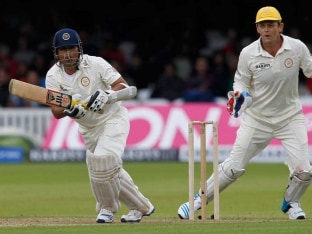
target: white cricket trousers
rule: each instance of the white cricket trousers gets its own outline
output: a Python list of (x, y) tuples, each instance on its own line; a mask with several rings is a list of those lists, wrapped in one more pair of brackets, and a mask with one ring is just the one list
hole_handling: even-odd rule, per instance
[(236, 168), (244, 169), (251, 159), (261, 152), (274, 138), (280, 141), (287, 153), (287, 157), (285, 160), (286, 165), (288, 165), (291, 176), (295, 171), (302, 170), (310, 171), (310, 165), (308, 153), (308, 141), (307, 130), (305, 124), (305, 119), (302, 113), (298, 113), (290, 119), (281, 124), (274, 124), (260, 120), (258, 120), (247, 114), (243, 116), (241, 124), (237, 132), (237, 136), (232, 150), (230, 156), (234, 164), (233, 166)]

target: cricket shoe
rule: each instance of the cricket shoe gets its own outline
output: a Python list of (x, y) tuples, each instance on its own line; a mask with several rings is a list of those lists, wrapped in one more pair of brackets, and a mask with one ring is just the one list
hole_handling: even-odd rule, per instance
[[(180, 218), (181, 219), (189, 219), (189, 202), (187, 202), (183, 204), (179, 207), (178, 211), (178, 215)], [(199, 193), (195, 194), (194, 199), (194, 212), (199, 211), (197, 210), (201, 209), (201, 199), (199, 194), (197, 194)]]
[(121, 222), (136, 222), (140, 222), (143, 216), (150, 216), (153, 212), (154, 214), (155, 209), (153, 205), (149, 202), (149, 205), (150, 207), (148, 212), (144, 214), (141, 212), (137, 210), (130, 210), (128, 214), (124, 215), (121, 216)]
[(113, 221), (113, 213), (105, 209), (101, 209), (97, 217), (96, 222), (99, 223), (112, 223)]
[(298, 202), (288, 202), (284, 200), (283, 201), (281, 209), (283, 212), (289, 215), (289, 219), (292, 220), (301, 219), (305, 219), (306, 214), (305, 213), (301, 208), (300, 203)]

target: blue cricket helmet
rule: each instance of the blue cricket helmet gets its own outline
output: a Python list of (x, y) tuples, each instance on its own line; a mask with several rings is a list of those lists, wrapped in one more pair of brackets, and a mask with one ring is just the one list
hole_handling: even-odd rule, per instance
[(70, 28), (63, 28), (55, 33), (53, 41), (53, 45), (54, 49), (57, 49), (61, 47), (74, 46), (78, 46), (80, 50), (81, 45), (81, 41), (79, 36), (77, 32), (74, 30)]
[[(63, 28), (56, 32), (53, 39), (53, 46), (52, 44), (53, 50), (53, 54), (56, 62), (60, 61), (59, 60), (59, 58), (57, 54), (57, 49), (61, 48), (62, 47), (66, 47), (77, 46), (79, 51), (79, 58), (76, 63), (75, 66), (78, 66), (82, 59), (83, 52), (82, 43), (80, 39), (79, 34), (74, 30), (70, 28)], [(64, 67), (65, 66), (69, 66), (68, 63), (67, 65), (65, 59), (63, 62)]]

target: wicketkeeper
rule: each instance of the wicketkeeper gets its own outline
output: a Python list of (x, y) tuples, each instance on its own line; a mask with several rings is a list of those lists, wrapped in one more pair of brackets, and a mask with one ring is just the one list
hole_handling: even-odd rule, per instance
[[(222, 191), (244, 174), (246, 167), (250, 160), (262, 151), (270, 142), (274, 138), (279, 139), (287, 153), (286, 163), (289, 169), (289, 181), (282, 200), (281, 210), (288, 215), (290, 220), (305, 219), (306, 215), (300, 204), (300, 200), (312, 181), (312, 172), (308, 154), (308, 137), (298, 91), (299, 73), (300, 68), (306, 77), (312, 78), (312, 57), (307, 47), (302, 41), (283, 35), (284, 25), (279, 11), (270, 5), (257, 10), (255, 23), (256, 29), (260, 37), (241, 51), (234, 79), (233, 91), (228, 92), (228, 101), (227, 105), (230, 115), (236, 118), (241, 116), (241, 124), (237, 132), (237, 136), (232, 149), (228, 158), (219, 165), (219, 191)], [(178, 208), (178, 216), (182, 219), (189, 219), (189, 205), (187, 201)], [(213, 176), (210, 176), (206, 182), (207, 186), (207, 202), (213, 201)], [(196, 212), (201, 206), (200, 192), (194, 196), (194, 206)]]

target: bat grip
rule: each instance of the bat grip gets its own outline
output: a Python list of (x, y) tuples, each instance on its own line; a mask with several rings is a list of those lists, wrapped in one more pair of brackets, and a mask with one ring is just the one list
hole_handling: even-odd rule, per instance
[[(89, 110), (88, 106), (87, 108), (87, 103), (80, 102), (76, 100), (72, 100), (71, 103), (71, 108), (76, 105), (81, 104), (84, 108), (85, 110)], [(97, 113), (103, 114), (104, 112), (103, 108), (102, 110)]]

